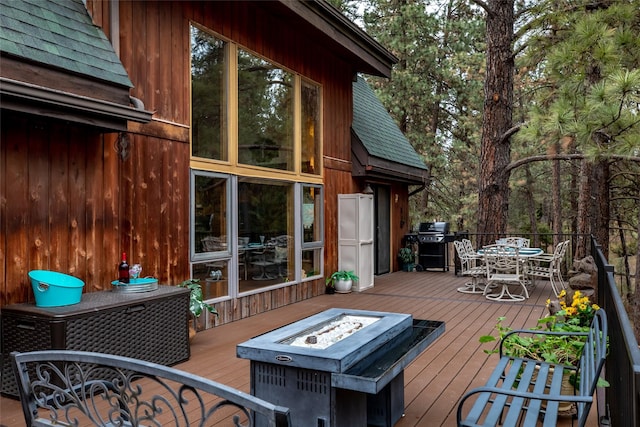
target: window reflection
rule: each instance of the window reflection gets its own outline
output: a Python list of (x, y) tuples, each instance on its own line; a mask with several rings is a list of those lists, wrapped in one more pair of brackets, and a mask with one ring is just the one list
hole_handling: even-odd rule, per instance
[(227, 148), (226, 137), (227, 127), (226, 120), (227, 94), (225, 82), (226, 78), (226, 58), (227, 43), (197, 28), (191, 26), (191, 62), (192, 86), (191, 90), (192, 102), (192, 156), (221, 160), (227, 160)]
[(215, 260), (206, 262), (193, 264), (192, 277), (195, 279), (199, 279), (202, 286), (203, 296), (205, 300), (207, 300), (222, 297), (229, 295), (229, 275), (228, 260)]
[(226, 216), (227, 202), (227, 178), (202, 175), (195, 175), (194, 180), (195, 187), (194, 196), (195, 200), (194, 235), (195, 253), (212, 252), (223, 252), (228, 255), (227, 220)]
[(320, 226), (322, 218), (322, 209), (323, 207), (321, 191), (321, 187), (317, 186), (303, 186), (302, 201), (303, 199), (302, 209), (303, 243), (320, 242), (323, 240), (322, 235), (322, 231)]
[(320, 105), (319, 88), (303, 80), (301, 86), (301, 173), (320, 174), (320, 169), (317, 163), (320, 158)]
[(321, 274), (322, 260), (322, 249), (314, 249), (310, 250), (303, 250), (302, 255), (302, 279), (313, 277)]
[(246, 282), (240, 277), (240, 292), (246, 291), (277, 283), (283, 283), (294, 279), (294, 273), (293, 269), (294, 261), (293, 251), (294, 247), (292, 210), (293, 200), (293, 184), (283, 182), (245, 178), (239, 178), (238, 187), (238, 219), (239, 249), (242, 253), (242, 258), (248, 272)]
[(269, 62), (248, 53), (238, 48), (238, 163), (283, 170), (293, 170), (293, 132), (294, 126), (293, 103), (293, 75)]

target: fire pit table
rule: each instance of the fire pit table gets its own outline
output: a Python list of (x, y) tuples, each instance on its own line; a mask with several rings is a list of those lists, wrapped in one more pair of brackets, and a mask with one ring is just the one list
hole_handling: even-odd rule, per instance
[(443, 321), (417, 320), (406, 314), (333, 308), (253, 338), (237, 346), (237, 357), (250, 359), (251, 394), (290, 409), (293, 427), (334, 427), (393, 426), (404, 414), (404, 368), (410, 363), (430, 344), (444, 332), (445, 325)]

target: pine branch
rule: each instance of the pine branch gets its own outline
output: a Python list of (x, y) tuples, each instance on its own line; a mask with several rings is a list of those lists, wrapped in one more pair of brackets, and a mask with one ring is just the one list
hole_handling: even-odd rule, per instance
[(487, 3), (481, 0), (471, 0), (471, 2), (479, 6), (483, 9), (484, 9), (487, 14), (492, 16), (494, 15), (494, 11), (491, 9)]
[[(580, 153), (572, 153), (574, 154), (536, 155), (521, 159), (507, 165), (503, 171), (505, 173), (524, 165), (534, 162), (557, 160), (577, 160), (584, 159), (587, 155)], [(602, 157), (613, 159), (627, 160), (640, 163), (640, 156), (628, 156), (622, 155), (610, 154)]]

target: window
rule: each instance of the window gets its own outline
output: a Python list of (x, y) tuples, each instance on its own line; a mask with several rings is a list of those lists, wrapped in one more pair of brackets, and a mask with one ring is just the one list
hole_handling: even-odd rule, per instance
[(321, 245), (323, 238), (323, 232), (322, 228), (323, 220), (322, 214), (323, 204), (322, 187), (318, 185), (306, 185), (302, 184), (302, 214), (303, 236), (303, 246), (307, 247)]
[(290, 73), (238, 48), (238, 129), (238, 158), (239, 163), (283, 170), (293, 171), (293, 142), (294, 128), (293, 105), (294, 79)]
[(294, 261), (294, 235), (293, 226), (294, 222), (293, 213), (293, 183), (263, 180), (239, 177), (238, 182), (238, 200), (237, 219), (239, 240), (243, 242), (241, 246), (247, 267), (250, 271), (249, 280), (253, 283), (245, 284), (240, 281), (240, 291), (258, 288), (264, 285), (255, 282), (269, 282), (264, 284), (285, 283), (293, 280), (295, 272), (292, 268)]
[(301, 173), (320, 174), (319, 162), (321, 145), (320, 132), (320, 96), (318, 87), (302, 80), (301, 87)]
[(192, 152), (194, 156), (219, 160), (228, 160), (227, 141), (227, 131), (228, 125), (226, 121), (227, 93), (225, 89), (227, 85), (227, 43), (214, 37), (207, 33), (191, 26), (191, 65), (192, 81), (191, 85), (192, 111)]
[(302, 246), (302, 261), (303, 277), (312, 277), (322, 274), (323, 248), (324, 243), (323, 238), (324, 234), (323, 225), (323, 201), (324, 199), (321, 185), (309, 185), (303, 184), (301, 186), (302, 198), (301, 211), (302, 235), (303, 239)]
[(231, 191), (230, 180), (226, 176), (209, 172), (192, 172), (191, 179), (191, 240), (192, 244), (191, 257), (194, 262), (192, 266), (192, 277), (203, 279), (203, 292), (206, 299), (212, 299), (229, 295), (229, 263), (231, 256), (229, 236), (230, 224), (226, 214)]
[(203, 279), (206, 298), (231, 297), (322, 275), (323, 257), (323, 226), (321, 104), (321, 86), (200, 27), (191, 25), (191, 86), (192, 120), (191, 134), (192, 174), (191, 257), (192, 277)]

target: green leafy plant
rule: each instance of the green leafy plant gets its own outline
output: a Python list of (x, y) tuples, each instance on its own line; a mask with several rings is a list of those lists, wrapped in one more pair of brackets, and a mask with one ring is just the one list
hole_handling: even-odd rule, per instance
[(415, 259), (414, 253), (413, 252), (411, 248), (407, 247), (401, 247), (398, 253), (398, 257), (401, 262), (405, 264), (410, 264), (414, 263)]
[(199, 279), (190, 279), (183, 282), (178, 286), (190, 289), (190, 299), (189, 308), (191, 313), (194, 318), (197, 318), (206, 310), (213, 314), (218, 315), (218, 313), (214, 306), (203, 301), (203, 294), (202, 287), (200, 283)]
[[(536, 326), (524, 333), (518, 333), (510, 334), (512, 328), (504, 324), (506, 317), (499, 317), (494, 328), (496, 335), (484, 335), (480, 337), (480, 342), (485, 343), (501, 341), (503, 354), (512, 357), (525, 358), (573, 367), (570, 381), (575, 385), (575, 372), (586, 338), (582, 335), (568, 335), (568, 333), (580, 332), (585, 333), (589, 331), (590, 325), (596, 310), (600, 309), (597, 305), (590, 302), (589, 298), (584, 296), (578, 290), (573, 293), (571, 304), (567, 304), (564, 300), (567, 295), (563, 290), (559, 295), (559, 302), (560, 310), (546, 317), (539, 319)], [(598, 380), (598, 387), (605, 387), (610, 384), (602, 378)], [(490, 354), (499, 352), (499, 346), (483, 352)], [(547, 309), (551, 307), (551, 301), (547, 299)]]
[[(505, 317), (499, 317), (495, 329), (498, 335), (485, 335), (480, 337), (480, 342), (485, 343), (497, 341), (502, 341), (502, 348), (505, 355), (544, 361), (550, 363), (576, 367), (585, 341), (585, 336), (574, 336), (563, 334), (563, 332), (587, 332), (589, 328), (565, 323), (557, 323), (557, 316), (549, 316), (538, 320), (538, 324), (535, 328), (531, 329), (532, 333), (523, 333), (506, 335), (513, 329), (504, 325)], [(484, 350), (487, 354), (496, 353), (500, 350), (496, 348), (489, 350)], [(551, 335), (538, 333), (534, 332), (555, 332)]]
[(333, 273), (333, 274), (326, 278), (326, 285), (333, 287), (336, 281), (344, 280), (346, 281), (349, 280), (356, 281), (360, 278), (352, 271), (340, 270), (342, 271), (337, 271)]

